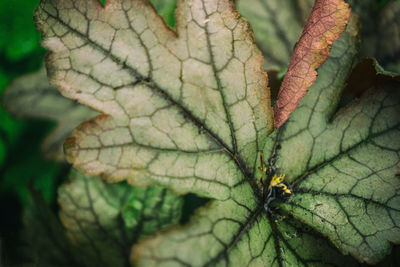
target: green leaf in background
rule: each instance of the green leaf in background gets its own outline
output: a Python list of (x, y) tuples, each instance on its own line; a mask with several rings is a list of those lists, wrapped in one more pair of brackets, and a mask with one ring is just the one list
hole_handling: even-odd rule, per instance
[[(4, 164), (0, 170), (0, 194), (16, 194), (22, 205), (26, 204), (29, 197), (27, 185), (32, 182), (35, 188), (42, 190), (45, 198), (49, 203), (55, 200), (55, 190), (60, 178), (59, 176), (62, 168), (56, 164), (48, 162), (41, 158), (39, 151), (39, 144), (43, 137), (54, 125), (41, 121), (32, 121), (25, 123), (16, 121), (4, 110), (0, 109), (0, 119), (1, 121), (0, 134), (1, 141), (4, 146), (5, 154)], [(26, 106), (21, 106), (21, 110), (28, 110)]]
[(255, 42), (264, 54), (264, 69), (269, 71), (273, 70), (280, 71), (288, 66), (294, 47), (300, 36), (303, 28), (314, 3), (314, 0), (296, 0), (292, 1), (286, 0), (236, 0), (236, 6), (241, 15), (248, 19), (255, 34)]
[[(51, 124), (44, 122), (36, 121), (24, 124), (22, 129), (27, 131), (22, 131), (15, 144), (11, 147), (9, 143), (5, 143), (7, 146), (7, 153), (4, 166), (0, 170), (0, 194), (13, 194), (17, 195), (21, 204), (26, 204), (29, 198), (28, 184), (32, 183), (35, 189), (41, 189), (47, 202), (54, 203), (55, 197), (55, 190), (57, 185), (62, 177), (58, 177), (63, 173), (65, 167), (45, 160), (40, 155), (39, 147), (44, 135), (52, 128)], [(21, 139), (26, 141), (21, 141)]]
[[(37, 0), (22, 1), (18, 0), (13, 0), (9, 1), (1, 1), (0, 6), (0, 98), (6, 85), (15, 77), (22, 73), (36, 69), (38, 65), (38, 61), (42, 59), (43, 51), (39, 45), (39, 39), (40, 33), (35, 30), (35, 26), (32, 19), (33, 9), (39, 4)], [(14, 120), (7, 112), (0, 108), (0, 142), (4, 152), (3, 166), (0, 161), (0, 174), (13, 162), (17, 160), (15, 149), (19, 148), (19, 142), (23, 142), (20, 138), (24, 135), (24, 131), (32, 131), (28, 128), (33, 124), (27, 124)], [(44, 127), (44, 131), (48, 128)], [(1, 174), (0, 178), (3, 178)]]
[[(355, 6), (356, 12), (360, 15), (362, 26), (363, 24), (362, 31), (363, 40), (361, 48), (361, 56), (374, 56), (383, 67), (388, 70), (400, 74), (400, 1), (389, 0), (385, 5), (381, 4), (382, 7), (378, 9), (374, 5), (376, 1), (360, 1), (353, 0), (354, 4), (359, 6)], [(369, 2), (368, 6), (365, 2)]]
[[(34, 121), (26, 122), (16, 121), (4, 110), (0, 106), (0, 213), (2, 214), (0, 226), (1, 253), (5, 260), (0, 264), (13, 265), (12, 260), (19, 257), (18, 253), (13, 253), (21, 223), (21, 213), (23, 208), (27, 203), (29, 194), (27, 188), (28, 183), (33, 183), (34, 187), (43, 190), (48, 203), (54, 203), (56, 186), (60, 179), (61, 168), (48, 162), (41, 160), (37, 145), (52, 125), (46, 123)], [(9, 1), (0, 1), (0, 99), (6, 85), (14, 78), (26, 72), (36, 70), (39, 66), (44, 54), (39, 45), (40, 33), (36, 31), (32, 17), (33, 11), (39, 2), (38, 0), (13, 0)]]
[(53, 211), (43, 198), (41, 192), (36, 190), (31, 190), (31, 196), (28, 204), (25, 208), (23, 214), (23, 229), (20, 234), (20, 242), (17, 246), (14, 264), (24, 266), (62, 267), (71, 266), (76, 266), (80, 267), (85, 265), (79, 264), (74, 257), (74, 251), (68, 240), (64, 229)]
[(176, 27), (175, 26), (175, 22), (174, 11), (176, 7), (176, 0), (150, 0), (150, 1), (154, 6), (159, 14), (163, 17), (168, 26), (172, 28)]
[(69, 239), (83, 252), (82, 259), (87, 262), (86, 266), (126, 266), (129, 259), (131, 245), (144, 237), (153, 234), (159, 230), (179, 222), (182, 208), (182, 198), (175, 195), (164, 189), (156, 187), (149, 187), (145, 189), (135, 188), (125, 183), (113, 185), (106, 184), (99, 178), (73, 173), (71, 183), (61, 187), (59, 193), (59, 202), (61, 206), (61, 219), (66, 228)]
[[(2, 124), (0, 124), (0, 168), (2, 168), (4, 161), (6, 157), (7, 151), (7, 147), (5, 143), (8, 138), (8, 134), (5, 130), (6, 127)], [(2, 90), (7, 83), (7, 77), (5, 73), (3, 72), (1, 68), (0, 69), (0, 94), (1, 96)], [(5, 116), (0, 106), (0, 121), (4, 122), (3, 121), (5, 120), (1, 117)]]
[(62, 149), (62, 145), (66, 138), (79, 123), (96, 115), (94, 111), (62, 96), (58, 91), (56, 87), (50, 85), (47, 79), (45, 67), (42, 67), (38, 72), (26, 75), (15, 80), (7, 89), (3, 96), (3, 106), (14, 116), (19, 119), (36, 118), (51, 120), (57, 123), (57, 127), (51, 132), (42, 145), (42, 149), (47, 158), (63, 162), (64, 160), (64, 154)]
[[(15, 144), (20, 136), (23, 126), (22, 124), (17, 122), (11, 118), (9, 114), (0, 106), (0, 164), (0, 168), (2, 168), (2, 164), (6, 157), (8, 149)], [(0, 64), (0, 99), (5, 87), (8, 83), (10, 79), (6, 72), (2, 71), (2, 67)], [(3, 151), (3, 155), (1, 151)]]
[[(43, 161), (38, 151), (37, 146), (53, 124), (49, 124), (30, 120), (29, 122), (15, 121), (7, 112), (0, 108), (0, 195), (2, 202), (0, 209), (6, 219), (2, 220), (0, 235), (2, 240), (3, 256), (12, 260), (5, 262), (12, 265), (14, 260), (19, 258), (18, 252), (13, 250), (18, 230), (21, 205), (25, 206), (28, 202), (29, 197), (27, 184), (33, 182), (34, 188), (39, 189), (43, 192), (46, 201), (54, 206), (55, 191), (60, 181), (64, 179), (64, 174), (66, 167)], [(32, 17), (33, 10), (40, 1), (17, 1), (1, 1), (0, 6), (0, 88), (0, 96), (7, 84), (14, 78), (26, 72), (31, 72), (37, 69), (41, 64), (44, 53), (39, 44), (40, 33), (36, 32)], [(22, 102), (26, 101), (25, 105), (19, 106), (20, 118), (58, 118), (63, 114), (64, 122), (47, 139), (43, 146), (44, 150), (48, 151), (47, 158), (62, 160), (61, 147), (63, 131), (65, 136), (75, 125), (67, 117), (75, 117), (83, 107), (75, 104), (75, 110), (65, 109), (63, 113), (58, 111), (68, 107), (68, 102), (74, 105), (72, 101), (67, 101), (55, 92), (43, 91), (47, 86), (43, 69), (41, 81), (35, 83), (46, 85), (33, 92), (26, 91), (32, 86), (31, 81), (35, 79), (33, 74), (27, 75), (33, 78), (19, 78), (13, 84), (22, 86), (13, 90), (21, 92), (21, 99), (13, 103), (14, 107)], [(37, 105), (33, 105), (34, 100), (38, 100)], [(47, 97), (40, 100), (44, 93)], [(54, 101), (61, 105), (55, 106)], [(66, 125), (71, 123), (69, 130)], [(49, 110), (43, 110), (47, 106)]]
[(6, 59), (13, 61), (20, 60), (39, 48), (39, 44), (40, 34), (35, 29), (32, 17), (34, 8), (38, 5), (38, 0), (8, 0), (6, 1), (0, 1), (0, 51), (4, 51)]
[(160, 230), (170, 225), (176, 224), (180, 221), (182, 206), (182, 198), (172, 194), (164, 188), (150, 187), (146, 189), (139, 189), (132, 187), (125, 183), (113, 185), (107, 184), (97, 177), (89, 177), (72, 171), (69, 182), (60, 187), (58, 201), (61, 207), (60, 216), (62, 226), (53, 214), (37, 196), (35, 202), (27, 210), (25, 215), (26, 229), (25, 235), (29, 236), (28, 240), (30, 244), (25, 249), (33, 262), (37, 266), (111, 266), (115, 267), (124, 266), (129, 266), (130, 247), (139, 240)]

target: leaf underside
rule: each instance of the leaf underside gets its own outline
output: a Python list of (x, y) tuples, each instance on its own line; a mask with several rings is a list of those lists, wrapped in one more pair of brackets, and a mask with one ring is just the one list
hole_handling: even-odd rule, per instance
[[(191, 192), (214, 199), (196, 213), (187, 225), (173, 228), (141, 242), (133, 248), (132, 261), (141, 266), (265, 265), (269, 266), (356, 265), (352, 258), (341, 256), (332, 243), (344, 253), (371, 264), (379, 261), (390, 250), (390, 242), (399, 243), (398, 218), (400, 206), (398, 173), (400, 141), (399, 134), (399, 92), (392, 86), (377, 87), (365, 93), (362, 98), (335, 114), (335, 108), (357, 52), (357, 28), (352, 24), (334, 44), (328, 61), (320, 68), (317, 80), (288, 121), (271, 135), (272, 123), (266, 75), (261, 71), (262, 56), (254, 44), (247, 22), (234, 11), (230, 1), (182, 0), (178, 2), (176, 32), (172, 32), (155, 13), (146, 0), (108, 1), (104, 9), (95, 1), (42, 0), (35, 17), (44, 35), (43, 45), (52, 52), (47, 60), (51, 82), (59, 87), (63, 94), (105, 113), (80, 125), (65, 145), (68, 159), (77, 168), (91, 174), (100, 174), (109, 181), (127, 180), (134, 185), (160, 184), (180, 193)], [(286, 179), (293, 188), (293, 195), (289, 202), (276, 202), (281, 216), (264, 212), (264, 191), (258, 181), (261, 176), (258, 164), (261, 150), (267, 170), (277, 170), (276, 174), (286, 174)]]

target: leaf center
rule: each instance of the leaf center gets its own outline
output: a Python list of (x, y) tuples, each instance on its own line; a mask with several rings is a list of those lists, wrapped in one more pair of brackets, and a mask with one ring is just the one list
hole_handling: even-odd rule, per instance
[(264, 169), (263, 153), (261, 151), (259, 155), (261, 176), (259, 182), (261, 186), (261, 192), (263, 203), (264, 209), (267, 214), (272, 215), (277, 211), (277, 207), (271, 204), (274, 202), (279, 201), (287, 202), (289, 198), (292, 193), (290, 186), (284, 181), (285, 175), (277, 175), (277, 169), (275, 165), (275, 158), (274, 156), (270, 158), (268, 167)]

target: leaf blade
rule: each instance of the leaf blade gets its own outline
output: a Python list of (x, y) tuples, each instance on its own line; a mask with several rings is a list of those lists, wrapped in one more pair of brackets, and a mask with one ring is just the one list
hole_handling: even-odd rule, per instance
[[(309, 223), (309, 215), (317, 219), (313, 220), (313, 226), (330, 238), (344, 253), (350, 253), (361, 261), (365, 261), (371, 264), (376, 263), (385, 256), (390, 247), (390, 243), (399, 243), (398, 225), (395, 218), (399, 216), (398, 201), (399, 188), (398, 177), (399, 163), (397, 154), (399, 139), (398, 131), (400, 125), (399, 120), (385, 124), (385, 130), (379, 131), (375, 130), (384, 125), (375, 120), (368, 122), (368, 119), (354, 116), (352, 120), (354, 126), (348, 126), (347, 135), (359, 130), (362, 122), (370, 124), (371, 134), (366, 140), (349, 147), (344, 144), (343, 152), (339, 156), (316, 168), (298, 181), (295, 187), (298, 193), (294, 196), (291, 211), (301, 220)], [(390, 117), (392, 121), (399, 112), (399, 103), (394, 100), (400, 98), (397, 89), (378, 90), (378, 93), (369, 91), (359, 105), (367, 106), (378, 102), (382, 103), (381, 111), (368, 111), (364, 108), (363, 112), (368, 116), (385, 117)], [(345, 111), (352, 114), (357, 113), (357, 107)], [(305, 203), (311, 198), (315, 199), (312, 207)], [(316, 203), (324, 203), (316, 209)], [(326, 210), (331, 210), (327, 216)], [(330, 184), (334, 179), (335, 185)], [(335, 212), (336, 216), (330, 217)], [(306, 212), (307, 216), (301, 216)], [(350, 234), (352, 238), (346, 238)], [(391, 102), (389, 98), (395, 99)], [(346, 232), (346, 237), (342, 236)]]
[[(272, 160), (279, 173), (284, 173), (289, 183), (293, 188), (293, 195), (290, 202), (279, 204), (282, 209), (290, 213), (299, 220), (306, 223), (329, 238), (340, 250), (370, 264), (375, 263), (382, 259), (390, 248), (390, 242), (398, 243), (398, 227), (394, 223), (393, 228), (383, 230), (380, 228), (388, 225), (388, 217), (384, 210), (389, 209), (394, 212), (392, 216), (397, 216), (398, 204), (394, 200), (389, 208), (387, 199), (398, 194), (399, 183), (396, 176), (399, 166), (399, 157), (393, 150), (397, 150), (399, 120), (398, 85), (395, 77), (387, 76), (394, 84), (377, 82), (374, 87), (364, 93), (364, 96), (335, 113), (340, 93), (343, 89), (357, 51), (357, 28), (354, 21), (350, 20), (348, 27), (339, 40), (335, 42), (329, 60), (320, 68), (317, 80), (285, 125), (275, 132), (266, 144), (264, 154), (271, 155)], [(370, 232), (371, 236), (363, 241), (363, 231), (381, 231), (372, 242), (375, 235)], [(377, 64), (376, 76), (383, 75)], [(368, 210), (368, 215), (363, 211)]]
[[(117, 181), (128, 175), (133, 184), (160, 183), (180, 193), (190, 192), (216, 199), (206, 207), (200, 210), (187, 226), (168, 230), (142, 242), (133, 249), (135, 260), (142, 264), (187, 265), (193, 262), (198, 265), (231, 263), (256, 264), (262, 259), (272, 265), (296, 264), (301, 265), (326, 264), (337, 265), (348, 261), (338, 256), (333, 260), (321, 256), (333, 249), (328, 241), (322, 241), (323, 246), (317, 248), (311, 247), (321, 240), (321, 236), (313, 232), (305, 246), (298, 238), (291, 239), (285, 235), (286, 228), (290, 232), (304, 228), (292, 217), (280, 218), (284, 210), (276, 211), (273, 206), (280, 206), (274, 200), (275, 196), (263, 195), (265, 189), (273, 193), (267, 185), (254, 183), (261, 176), (258, 164), (259, 149), (264, 143), (269, 125), (259, 128), (255, 126), (247, 141), (242, 136), (231, 134), (237, 130), (237, 121), (246, 109), (241, 107), (236, 113), (228, 114), (231, 108), (225, 104), (238, 97), (237, 91), (223, 91), (228, 88), (237, 89), (234, 78), (228, 79), (229, 75), (218, 81), (226, 67), (221, 63), (229, 57), (228, 41), (230, 37), (225, 28), (219, 28), (223, 23), (229, 30), (238, 20), (228, 1), (221, 1), (218, 7), (213, 6), (214, 2), (196, 0), (192, 1), (181, 1), (178, 10), (177, 33), (167, 30), (146, 3), (139, 1), (124, 2), (123, 8), (129, 9), (131, 4), (148, 17), (156, 22), (152, 33), (166, 43), (170, 41), (177, 47), (186, 30), (190, 53), (196, 54), (182, 73), (182, 79), (195, 80), (204, 88), (217, 88), (215, 99), (221, 99), (219, 109), (225, 116), (222, 124), (208, 124), (199, 117), (199, 110), (185, 102), (176, 100), (177, 90), (163, 85), (173, 82), (175, 70), (171, 70), (171, 80), (160, 80), (157, 72), (149, 79), (140, 80), (143, 74), (152, 73), (150, 64), (137, 65), (139, 71), (131, 71), (125, 64), (136, 64), (128, 59), (121, 63), (116, 59), (127, 51), (120, 50), (117, 56), (98, 61), (98, 51), (112, 46), (108, 39), (103, 40), (100, 35), (87, 35), (89, 46), (98, 48), (86, 50), (94, 59), (74, 56), (73, 64), (85, 77), (98, 76), (102, 68), (90, 70), (90, 65), (99, 63), (114, 67), (119, 76), (98, 78), (96, 82), (108, 83), (109, 88), (122, 90), (120, 103), (130, 111), (125, 114), (122, 109), (102, 106), (101, 102), (92, 102), (93, 94), (87, 91), (84, 97), (74, 90), (74, 81), (70, 78), (61, 82), (62, 70), (53, 68), (61, 65), (63, 56), (70, 57), (69, 51), (65, 51), (58, 35), (51, 26), (69, 22), (55, 12), (47, 27), (47, 45), (54, 50), (49, 62), (64, 91), (71, 96), (86, 98), (87, 103), (110, 111), (81, 125), (66, 144), (70, 160), (87, 172), (103, 173), (109, 181)], [(335, 136), (329, 139), (329, 134), (340, 132), (344, 123), (328, 120), (333, 110), (356, 52), (356, 33), (350, 31), (343, 35), (334, 56), (328, 59), (326, 79), (335, 82), (328, 86), (324, 84), (322, 67), (320, 77), (324, 95), (330, 95), (334, 101), (316, 102), (314, 93), (304, 99), (305, 105), (318, 105), (328, 110), (313, 110), (301, 117), (302, 111), (296, 112), (286, 124), (287, 128), (328, 133), (318, 140), (329, 140), (334, 144), (329, 152), (330, 159), (338, 160), (336, 149), (340, 140)], [(323, 167), (325, 163), (323, 141), (318, 144), (318, 150), (305, 155), (300, 150), (287, 154), (278, 161), (283, 150), (286, 154), (292, 147), (283, 139), (279, 150), (279, 143), (274, 143), (275, 134), (269, 136), (264, 153), (265, 159), (270, 159), (278, 155), (278, 160), (265, 161), (268, 176), (288, 173), (287, 181), (301, 185), (309, 178), (297, 180), (309, 171)], [(165, 109), (165, 117), (160, 116), (156, 126), (164, 125), (168, 118), (190, 124), (192, 131), (169, 140), (153, 125), (146, 128), (135, 127), (132, 136), (139, 136), (140, 154), (128, 149), (135, 145), (126, 126), (131, 111), (148, 112), (147, 106), (134, 107), (140, 103), (128, 104), (131, 99), (144, 99), (145, 92), (154, 99), (156, 104)], [(258, 62), (248, 69), (249, 77), (259, 85), (264, 85), (257, 54), (253, 59)], [(78, 39), (85, 37), (85, 25), (69, 25), (76, 31), (71, 33)], [(353, 131), (346, 141), (349, 149), (363, 137)], [(336, 80), (328, 68), (337, 68), (342, 62), (346, 68)], [(140, 50), (140, 40), (135, 40), (142, 58), (153, 58), (154, 51)], [(108, 22), (114, 12), (90, 10)], [(126, 26), (125, 30), (140, 27), (140, 15), (134, 14), (136, 22)], [(316, 128), (310, 126), (305, 118), (314, 116), (321, 125)], [(185, 93), (196, 96), (196, 84), (185, 87)], [(121, 14), (120, 2), (116, 1), (109, 5), (117, 14)], [(51, 12), (49, 1), (45, 1), (48, 13), (39, 15), (43, 22)], [(126, 165), (115, 165), (126, 150), (130, 153), (123, 157)], [(58, 10), (65, 11), (62, 7), (69, 3), (55, 0)], [(297, 139), (293, 146), (310, 145)], [(203, 71), (209, 79), (194, 78)], [(133, 83), (134, 93), (123, 86)], [(344, 111), (343, 120), (351, 120), (349, 113)], [(157, 55), (163, 54), (164, 49), (156, 46)], [(199, 97), (193, 97), (191, 104), (202, 101)], [(242, 117), (252, 122), (251, 112)], [(191, 141), (183, 146), (181, 138)], [(238, 30), (247, 33), (245, 26)], [(251, 235), (257, 242), (249, 242)], [(135, 126), (141, 126), (134, 117)], [(150, 150), (163, 152), (150, 154)], [(184, 18), (191, 18), (192, 25)], [(180, 56), (188, 52), (182, 49)], [(292, 165), (287, 162), (293, 156)], [(175, 61), (168, 57), (167, 63)], [(143, 44), (150, 41), (145, 37)], [(207, 103), (207, 110), (213, 104)], [(361, 108), (353, 104), (353, 109)], [(219, 55), (216, 61), (214, 52)], [(390, 160), (396, 159), (392, 154)], [(188, 251), (197, 253), (180, 253)], [(303, 162), (303, 158), (311, 163)]]
[(163, 188), (150, 187), (145, 189), (135, 188), (123, 183), (115, 185), (107, 184), (98, 177), (90, 177), (72, 170), (69, 176), (70, 180), (59, 187), (58, 201), (60, 205), (60, 213), (58, 219), (55, 213), (44, 201), (40, 194), (35, 191), (32, 195), (32, 200), (24, 212), (24, 247), (20, 254), (28, 257), (32, 264), (39, 264), (43, 266), (129, 266), (129, 255), (130, 247), (139, 240), (179, 221), (182, 208), (182, 199)]
[[(336, 41), (333, 47), (328, 61), (320, 68), (316, 83), (312, 86), (307, 94), (301, 101), (299, 106), (293, 113), (285, 125), (281, 129), (277, 129), (270, 137), (265, 144), (264, 150), (264, 154), (272, 157), (275, 164), (285, 171), (287, 182), (292, 183), (294, 178), (300, 176), (306, 170), (318, 164), (317, 162), (311, 164), (309, 157), (314, 153), (313, 150), (314, 145), (313, 136), (318, 137), (323, 130), (327, 128), (339, 101), (340, 92), (344, 89), (346, 80), (350, 73), (354, 59), (357, 54), (359, 42), (358, 37), (358, 32), (357, 21), (353, 16), (346, 30), (342, 35), (340, 39)], [(277, 147), (281, 140), (287, 140), (286, 145), (279, 148), (279, 153), (277, 153)], [(307, 140), (304, 142), (298, 142), (295, 138), (291, 138), (297, 135), (299, 139)], [(320, 157), (320, 164), (324, 157)], [(321, 144), (320, 149), (324, 146)], [(300, 151), (303, 153), (296, 153)]]
[[(244, 177), (255, 187), (250, 175), (254, 171), (257, 152), (272, 127), (272, 113), (269, 106), (269, 93), (266, 89), (267, 77), (261, 70), (262, 58), (252, 41), (247, 22), (238, 17), (229, 1), (221, 1), (218, 7), (214, 3), (197, 0), (193, 2), (179, 1), (177, 15), (177, 34), (168, 29), (147, 2), (137, 0), (125, 2), (117, 1), (109, 2), (104, 9), (92, 1), (71, 11), (66, 7), (70, 5), (62, 1), (43, 1), (36, 14), (40, 26), (45, 33), (43, 45), (54, 52), (47, 58), (52, 83), (59, 85), (63, 94), (110, 115), (113, 119), (98, 118), (85, 125), (96, 125), (104, 123), (123, 132), (120, 143), (106, 142), (117, 147), (113, 153), (92, 140), (96, 137), (91, 136), (92, 160), (102, 153), (122, 154), (118, 145), (125, 145), (126, 150), (140, 150), (145, 152), (143, 163), (136, 162), (128, 157), (122, 156), (125, 165), (139, 165), (130, 170), (111, 162), (93, 161), (92, 166), (79, 161), (80, 143), (91, 143), (79, 133), (85, 126), (80, 127), (74, 138), (70, 138), (66, 145), (68, 157), (78, 168), (97, 175), (101, 173), (115, 181), (132, 175), (131, 183), (137, 183), (142, 179), (142, 184), (157, 183), (171, 186), (177, 192), (189, 192), (190, 184), (182, 186), (168, 178), (164, 170), (164, 177), (154, 175), (156, 167), (161, 170), (166, 162), (159, 162), (155, 168), (146, 174), (147, 165), (160, 154), (165, 159), (175, 161), (171, 156), (176, 155), (212, 150), (219, 153), (220, 168), (236, 170), (239, 174), (233, 180), (225, 176), (221, 181), (229, 187)], [(192, 169), (190, 176), (194, 176), (193, 163), (194, 157), (179, 162), (183, 169)], [(95, 10), (95, 19), (89, 23), (82, 14), (87, 7)], [(102, 90), (110, 96), (108, 102), (96, 99), (92, 91)], [(61, 39), (56, 31), (68, 32), (73, 40)], [(219, 196), (215, 193), (205, 195), (225, 199), (229, 191), (225, 190)], [(142, 103), (142, 107), (136, 107), (128, 99), (135, 99)], [(205, 183), (216, 178), (208, 173), (203, 179)], [(235, 167), (224, 163), (229, 158), (235, 162)], [(116, 22), (111, 19), (117, 13), (121, 20)], [(162, 154), (153, 152), (160, 149), (171, 152)], [(105, 28), (101, 33), (96, 35), (96, 27)], [(75, 21), (67, 21), (68, 16), (75, 16)], [(82, 47), (74, 47), (75, 43), (84, 43)], [(72, 64), (65, 63), (64, 57), (69, 58)], [(242, 82), (231, 82), (233, 76)], [(180, 176), (175, 172), (171, 171), (170, 176)], [(207, 184), (201, 193), (207, 193)], [(129, 55), (134, 50), (136, 57)], [(129, 43), (132, 49), (126, 50)], [(107, 68), (107, 74), (101, 72)]]
[(181, 214), (182, 199), (172, 194), (165, 189), (152, 187), (145, 189), (134, 188), (126, 184), (110, 185), (105, 183), (98, 177), (90, 177), (74, 172), (70, 176), (70, 183), (66, 184), (59, 188), (59, 202), (61, 206), (60, 218), (65, 228), (69, 240), (77, 250), (81, 251), (87, 266), (93, 265), (95, 259), (101, 266), (128, 266), (130, 247), (136, 242), (146, 236), (178, 222)]
[(316, 69), (325, 62), (329, 55), (332, 41), (336, 40), (345, 29), (350, 15), (350, 9), (348, 4), (342, 1), (317, 0), (315, 4), (298, 43), (295, 48), (286, 74), (281, 86), (275, 108), (275, 128), (279, 128), (289, 117), (289, 116), (296, 108), (301, 100), (305, 95), (309, 87), (315, 82), (317, 74)]

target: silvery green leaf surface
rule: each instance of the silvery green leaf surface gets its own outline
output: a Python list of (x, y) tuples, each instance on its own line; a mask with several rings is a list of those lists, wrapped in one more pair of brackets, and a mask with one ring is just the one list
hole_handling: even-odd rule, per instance
[(99, 177), (91, 177), (72, 171), (70, 177), (70, 181), (60, 187), (58, 199), (60, 206), (60, 222), (54, 213), (46, 204), (38, 193), (34, 194), (32, 203), (25, 211), (25, 230), (23, 240), (29, 244), (24, 249), (26, 255), (30, 256), (30, 262), (36, 266), (129, 266), (129, 256), (131, 246), (143, 238), (171, 225), (177, 224), (180, 219), (183, 199), (162, 188), (152, 187), (145, 189), (138, 189), (122, 183), (114, 185), (104, 183)]
[[(341, 256), (340, 252), (352, 255), (360, 261), (375, 263), (389, 253), (391, 243), (399, 243), (399, 181), (397, 175), (399, 168), (399, 93), (397, 84), (381, 86), (367, 91), (360, 99), (337, 111), (336, 107), (353, 65), (358, 49), (357, 27), (353, 24), (335, 41), (329, 58), (319, 70), (317, 80), (288, 121), (272, 134), (272, 114), (261, 54), (255, 45), (247, 23), (233, 8), (232, 1), (180, 0), (176, 13), (176, 32), (169, 29), (146, 0), (109, 1), (104, 8), (94, 1), (43, 0), (36, 13), (36, 20), (43, 33), (43, 45), (52, 52), (47, 59), (50, 79), (66, 96), (105, 113), (79, 125), (65, 145), (68, 160), (78, 169), (90, 174), (100, 174), (109, 182), (125, 180), (134, 185), (160, 185), (182, 194), (190, 192), (213, 200), (198, 211), (185, 226), (174, 227), (143, 240), (132, 249), (131, 261), (142, 266), (187, 266), (226, 265), (309, 266), (355, 266), (354, 258)], [(279, 187), (259, 178), (286, 175), (285, 182), (291, 193), (281, 193)], [(264, 160), (260, 166), (260, 151)]]

